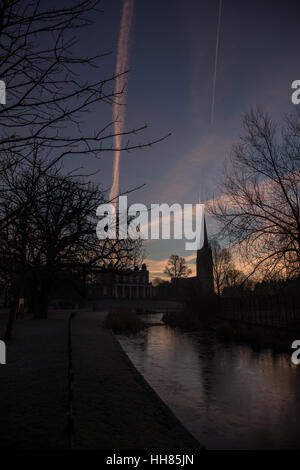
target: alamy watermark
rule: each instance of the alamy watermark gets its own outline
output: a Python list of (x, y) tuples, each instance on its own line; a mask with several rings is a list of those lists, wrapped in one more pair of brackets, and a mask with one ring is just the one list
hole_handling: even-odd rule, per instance
[(149, 239), (154, 240), (163, 239), (167, 240), (172, 239), (182, 239), (186, 240), (185, 249), (194, 251), (202, 248), (204, 241), (204, 204), (186, 204), (182, 205), (175, 203), (171, 205), (165, 204), (151, 204), (149, 210), (144, 204), (136, 203), (128, 207), (127, 196), (120, 196), (116, 204), (110, 203), (98, 205), (96, 214), (100, 219), (96, 228), (96, 233), (99, 240), (112, 239)]
[(6, 363), (6, 345), (4, 341), (0, 340), (0, 365), (5, 365)]
[(4, 104), (5, 106), (6, 102), (6, 85), (4, 81), (2, 80), (0, 80), (0, 104)]
[(291, 348), (295, 350), (291, 356), (291, 360), (294, 365), (299, 365), (300, 363), (300, 340), (295, 340), (292, 344)]
[(293, 104), (297, 105), (300, 104), (300, 80), (294, 80), (292, 83), (291, 88), (295, 90), (292, 94), (291, 96), (291, 100)]

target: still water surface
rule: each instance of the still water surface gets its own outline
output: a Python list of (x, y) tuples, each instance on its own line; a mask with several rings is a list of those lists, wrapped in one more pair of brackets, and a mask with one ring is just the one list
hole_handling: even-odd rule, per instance
[[(292, 364), (288, 355), (282, 354), (274, 354), (268, 350), (257, 353), (247, 346), (232, 345), (226, 346), (217, 341), (212, 331), (197, 333), (181, 332), (163, 325), (148, 328), (135, 336), (127, 337), (119, 335), (118, 339), (133, 363), (159, 395), (197, 439), (209, 449), (259, 449), (300, 448), (300, 367)], [(146, 320), (157, 321), (160, 317), (147, 315)]]

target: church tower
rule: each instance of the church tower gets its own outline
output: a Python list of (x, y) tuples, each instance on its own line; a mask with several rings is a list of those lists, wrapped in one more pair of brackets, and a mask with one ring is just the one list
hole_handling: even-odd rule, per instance
[(197, 251), (197, 257), (196, 266), (197, 278), (201, 284), (201, 289), (202, 293), (209, 294), (213, 294), (214, 290), (213, 269), (213, 265), (212, 254), (210, 246), (208, 242), (206, 222), (204, 217), (204, 240), (203, 247)]

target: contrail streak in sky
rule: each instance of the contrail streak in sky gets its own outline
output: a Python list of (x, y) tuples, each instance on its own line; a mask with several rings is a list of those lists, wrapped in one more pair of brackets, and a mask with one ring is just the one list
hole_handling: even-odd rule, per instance
[[(126, 110), (124, 97), (126, 97), (126, 74), (118, 76), (127, 70), (129, 61), (129, 47), (134, 7), (134, 0), (124, 0), (121, 20), (117, 54), (116, 68), (115, 72), (117, 76), (115, 84), (115, 93), (123, 92), (122, 96), (115, 96), (115, 103), (113, 104), (114, 138), (114, 146), (116, 150), (114, 155), (113, 176), (113, 181), (110, 193), (110, 200), (114, 199), (118, 196), (119, 190), (119, 174), (120, 152), (122, 141), (122, 137), (121, 135), (124, 129), (125, 113)], [(119, 102), (121, 98), (123, 102)]]
[(215, 103), (216, 87), (217, 74), (218, 58), (219, 51), (220, 31), (221, 24), (222, 8), (222, 0), (219, 0), (218, 22), (217, 29), (216, 44), (214, 68), (213, 81), (212, 99), (211, 110), (211, 124), (215, 123), (214, 122)]

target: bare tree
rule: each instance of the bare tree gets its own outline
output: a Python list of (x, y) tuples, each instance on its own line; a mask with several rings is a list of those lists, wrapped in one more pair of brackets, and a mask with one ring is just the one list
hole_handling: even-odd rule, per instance
[(222, 196), (214, 201), (209, 208), (210, 212), (215, 215), (221, 226), (221, 234), (240, 249), (241, 253), (252, 266), (251, 275), (257, 271), (267, 277), (278, 272), (284, 272), (286, 276), (299, 275), (300, 271), (300, 112), (298, 111), (286, 118), (281, 126), (277, 125), (264, 113), (259, 109), (248, 113), (243, 120), (244, 132), (238, 144), (233, 147), (232, 155), (227, 166), (221, 186)]
[(7, 222), (0, 230), (0, 259), (6, 259), (6, 263), (1, 263), (0, 268), (5, 276), (9, 278), (14, 288), (13, 302), (6, 337), (10, 338), (14, 322), (18, 299), (24, 297), (28, 298), (31, 311), (36, 318), (47, 318), (49, 296), (55, 278), (59, 272), (72, 273), (77, 272), (83, 277), (88, 276), (93, 270), (109, 266), (114, 269), (135, 264), (142, 248), (139, 240), (104, 240), (100, 242), (96, 235), (96, 209), (100, 203), (104, 201), (104, 193), (98, 186), (80, 179), (73, 174), (63, 174), (60, 167), (53, 167), (45, 173), (43, 169), (47, 162), (37, 156), (32, 165), (6, 168), (0, 175), (0, 183), (5, 190), (0, 196), (0, 208), (5, 217), (8, 213)]
[(188, 266), (186, 262), (185, 258), (181, 257), (177, 255), (174, 254), (170, 256), (170, 257), (164, 271), (170, 278), (187, 278), (192, 272), (192, 271)]
[[(76, 179), (74, 174), (65, 175), (58, 166), (64, 157), (75, 155), (92, 155), (97, 158), (103, 153), (147, 147), (165, 138), (139, 143), (130, 139), (148, 126), (142, 126), (123, 132), (124, 144), (121, 149), (114, 149), (114, 121), (100, 122), (90, 130), (86, 130), (85, 117), (88, 112), (94, 111), (101, 116), (101, 110), (119, 101), (124, 90), (115, 90), (115, 73), (99, 76), (99, 68), (106, 54), (102, 52), (94, 56), (84, 57), (78, 54), (78, 45), (83, 31), (100, 17), (99, 0), (54, 1), (52, 5), (47, 1), (0, 0), (0, 79), (6, 83), (6, 105), (0, 107), (0, 124), (3, 130), (0, 139), (0, 224), (1, 276), (11, 284), (15, 299), (28, 293), (31, 285), (35, 282), (38, 288), (33, 291), (32, 309), (42, 316), (47, 316), (48, 287), (57, 270), (80, 269), (87, 274), (92, 267), (111, 266), (115, 269), (124, 268), (134, 263), (138, 264), (143, 257), (141, 241), (127, 240), (105, 240), (100, 243), (95, 236), (94, 207), (104, 201), (104, 192), (87, 182), (88, 178)], [(96, 74), (89, 74), (89, 70), (97, 70)], [(88, 77), (98, 76), (95, 81)], [(8, 337), (12, 328), (8, 326)]]
[[(84, 123), (87, 113), (93, 110), (100, 115), (103, 108), (119, 101), (124, 89), (115, 90), (116, 76), (112, 73), (93, 81), (87, 79), (90, 69), (98, 72), (89, 75), (99, 77), (99, 69), (106, 52), (88, 57), (78, 55), (78, 45), (82, 31), (92, 24), (93, 20), (100, 17), (99, 0), (81, 0), (49, 3), (42, 0), (34, 0), (28, 3), (21, 0), (0, 0), (0, 79), (6, 83), (7, 104), (0, 107), (0, 124), (2, 129), (0, 144), (2, 167), (31, 162), (34, 147), (42, 148), (47, 151), (49, 163), (42, 171), (46, 171), (66, 156), (91, 154), (97, 157), (103, 152), (111, 152), (116, 150), (113, 146), (113, 122), (104, 122), (89, 131), (84, 130)], [(127, 138), (121, 151), (150, 146), (156, 141), (139, 143), (130, 141), (130, 137), (147, 127), (145, 125), (122, 133)]]
[[(110, 131), (112, 123), (107, 123), (89, 136), (83, 135), (80, 128), (82, 117), (93, 105), (106, 104), (110, 105), (119, 98), (123, 90), (114, 91), (114, 82), (116, 77), (112, 74), (94, 82), (87, 82), (87, 68), (99, 68), (99, 60), (108, 54), (104, 53), (89, 57), (78, 56), (77, 51), (80, 30), (85, 30), (92, 22), (92, 18), (100, 16), (99, 0), (80, 0), (62, 5), (58, 2), (54, 2), (54, 6), (49, 7), (49, 3), (37, 0), (26, 2), (19, 0), (1, 0), (0, 7), (1, 20), (0, 27), (0, 78), (6, 83), (7, 105), (0, 108), (0, 122), (6, 132), (1, 137), (1, 150), (13, 150), (17, 153), (31, 146), (33, 142), (46, 147), (55, 148), (57, 152), (56, 158), (69, 154), (79, 154), (83, 152), (93, 152), (97, 155), (99, 151), (113, 150), (110, 145), (105, 147), (105, 140), (110, 142), (113, 135)], [(142, 128), (123, 133), (128, 136)], [(130, 148), (131, 144), (126, 144), (125, 148)], [(29, 155), (23, 152), (23, 158)], [(69, 137), (73, 129), (73, 137)]]
[(211, 240), (210, 244), (212, 252), (213, 265), (213, 269), (215, 289), (219, 297), (223, 290), (227, 285), (227, 281), (229, 270), (233, 269), (231, 257), (229, 250), (225, 248), (221, 248), (220, 244), (215, 240)]
[(211, 249), (212, 249), (213, 267), (214, 280), (215, 290), (218, 296), (222, 295), (223, 290), (228, 287), (238, 287), (249, 288), (250, 284), (247, 280), (247, 276), (241, 271), (236, 268), (230, 248), (222, 248), (217, 240), (213, 239), (210, 243)]

